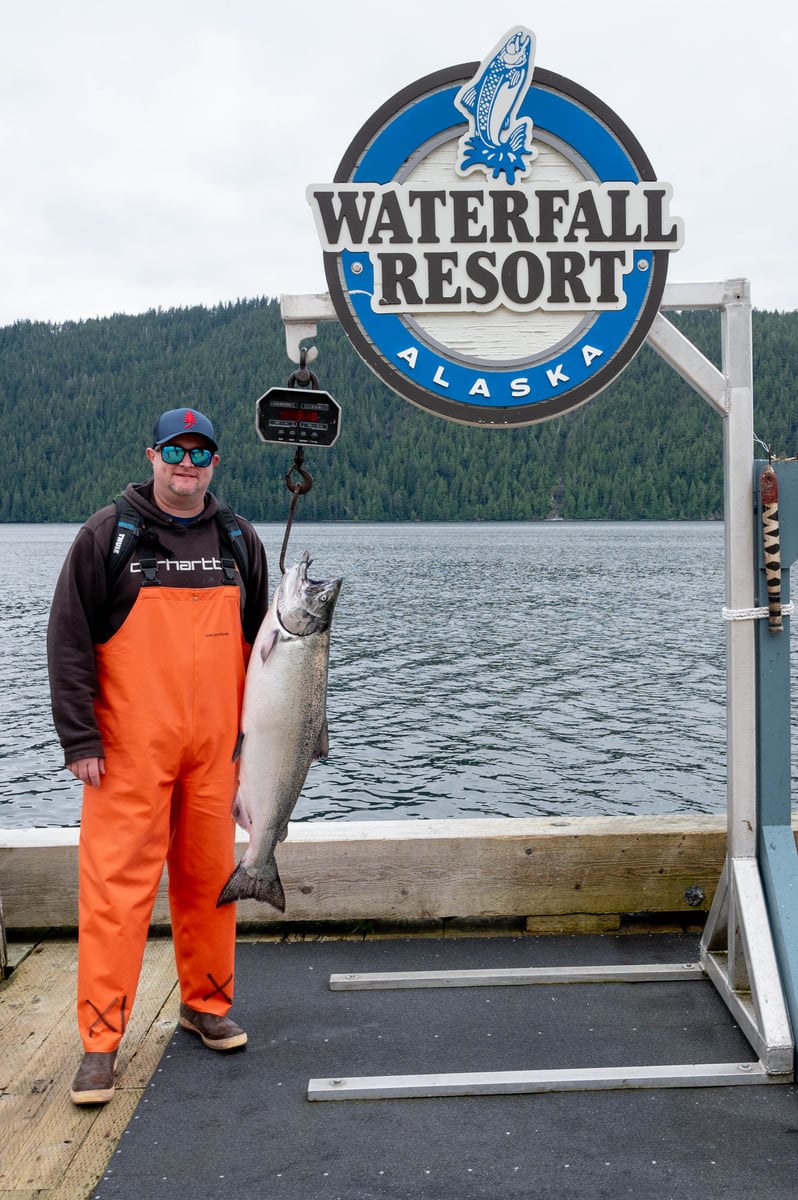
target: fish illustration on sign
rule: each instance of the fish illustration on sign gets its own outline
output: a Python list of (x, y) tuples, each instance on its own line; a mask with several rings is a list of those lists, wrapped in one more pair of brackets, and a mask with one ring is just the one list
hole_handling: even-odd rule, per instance
[(492, 173), (494, 180), (503, 172), (508, 183), (513, 185), (516, 173), (525, 174), (537, 152), (532, 144), (532, 118), (517, 115), (531, 83), (535, 45), (535, 34), (523, 27), (516, 27), (483, 61), (473, 79), (459, 91), (454, 101), (455, 105), (469, 120), (469, 131), (459, 141), (459, 160), (456, 165), (458, 173), (465, 175), (477, 169)]

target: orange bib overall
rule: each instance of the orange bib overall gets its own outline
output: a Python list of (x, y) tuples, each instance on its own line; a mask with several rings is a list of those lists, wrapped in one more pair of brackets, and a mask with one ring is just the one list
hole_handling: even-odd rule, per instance
[(241, 629), (239, 588), (232, 585), (193, 590), (155, 585), (143, 588), (121, 629), (97, 651), (99, 690), (95, 708), (105, 751), (105, 772), (99, 788), (84, 787), (80, 845), (78, 1023), (85, 1051), (115, 1050), (127, 1024), (140, 972), (153, 907), (165, 859), (168, 865), (170, 911), (181, 999), (193, 1009), (224, 1015), (232, 1004), (235, 942), (235, 906), (216, 907), (216, 898), (234, 866), (234, 824), (230, 815), (238, 768), (232, 759), (238, 732), (247, 653)]

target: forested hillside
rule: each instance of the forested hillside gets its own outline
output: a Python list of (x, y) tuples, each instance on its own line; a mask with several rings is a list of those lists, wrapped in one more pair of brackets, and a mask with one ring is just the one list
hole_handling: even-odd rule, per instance
[[(300, 501), (303, 520), (338, 520), (701, 519), (722, 517), (722, 420), (646, 346), (613, 386), (578, 411), (540, 425), (514, 430), (488, 430), (457, 426), (428, 415), (390, 394), (359, 360), (336, 323), (320, 325), (315, 372), (343, 409), (342, 434), (334, 447), (306, 452), (316, 486)], [(78, 521), (119, 493), (127, 482), (149, 476), (145, 452), (155, 417), (164, 409), (191, 404), (210, 415), (216, 426), (223, 456), (213, 484), (218, 494), (252, 520), (280, 521), (290, 502), (283, 478), (294, 457), (290, 448), (264, 447), (254, 432), (255, 401), (269, 386), (284, 386), (294, 366), (287, 359), (278, 301), (263, 299), (54, 325), (24, 321), (0, 330), (0, 403), (5, 461), (0, 499), (0, 521)], [(798, 312), (754, 314), (755, 432), (782, 457), (798, 453)], [(714, 362), (720, 362), (720, 317), (713, 312), (671, 316)]]

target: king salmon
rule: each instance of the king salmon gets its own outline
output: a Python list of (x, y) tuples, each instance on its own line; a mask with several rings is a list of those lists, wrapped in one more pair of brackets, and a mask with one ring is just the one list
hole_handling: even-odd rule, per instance
[(239, 899), (254, 898), (285, 912), (285, 896), (274, 855), (275, 845), (286, 837), (289, 820), (313, 760), (329, 753), (326, 706), (330, 627), (342, 580), (313, 581), (307, 577), (311, 560), (306, 550), (299, 561), (282, 578), (253, 645), (246, 678), (241, 722), (239, 787), (234, 806), (234, 816), (250, 834), (250, 843), (217, 899), (217, 907)]

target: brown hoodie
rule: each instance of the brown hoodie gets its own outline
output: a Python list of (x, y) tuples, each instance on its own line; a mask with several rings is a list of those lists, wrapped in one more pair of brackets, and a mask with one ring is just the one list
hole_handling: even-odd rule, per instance
[[(206, 494), (204, 511), (188, 526), (180, 523), (154, 505), (153, 485), (151, 480), (125, 488), (125, 497), (142, 515), (145, 523), (132, 557), (109, 593), (106, 566), (116, 527), (116, 507), (110, 504), (97, 512), (79, 529), (57, 581), (48, 627), (47, 642), (53, 721), (68, 763), (83, 758), (104, 755), (92, 703), (98, 690), (94, 646), (106, 642), (121, 627), (136, 600), (141, 583), (140, 554), (157, 559), (160, 585), (192, 589), (220, 586), (224, 581), (220, 552), (219, 526), (214, 518), (218, 505), (212, 493)], [(249, 555), (248, 581), (240, 580), (242, 627), (246, 643), (252, 643), (268, 606), (266, 554), (255, 530), (249, 523), (238, 517)], [(155, 647), (153, 653), (168, 653), (168, 646)]]

